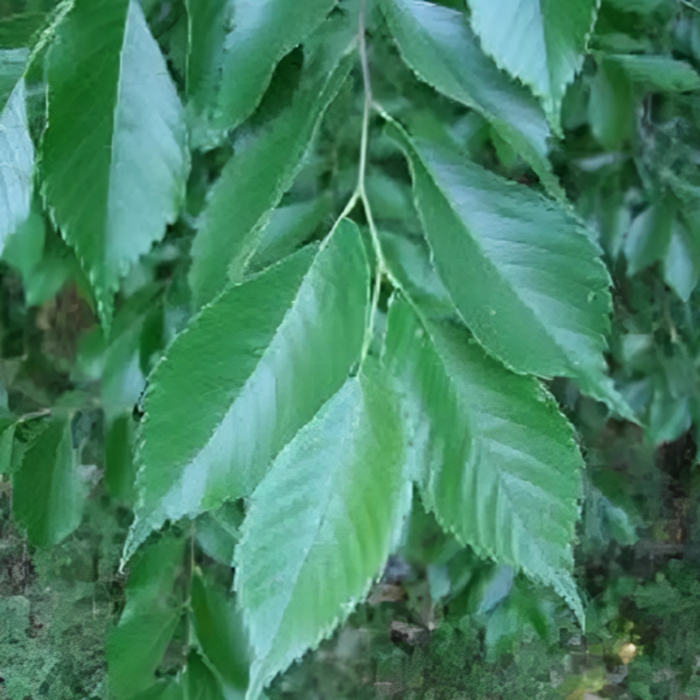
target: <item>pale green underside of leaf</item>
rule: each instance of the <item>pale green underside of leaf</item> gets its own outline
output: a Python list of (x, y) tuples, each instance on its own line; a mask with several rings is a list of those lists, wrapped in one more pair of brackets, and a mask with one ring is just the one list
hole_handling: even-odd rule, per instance
[(256, 700), (265, 684), (335, 629), (365, 595), (391, 550), (406, 501), (406, 484), (402, 478), (403, 454), (400, 427), (390, 396), (378, 373), (350, 379), (281, 453), (253, 495), (237, 556), (236, 585), (254, 653), (248, 700)]
[(535, 374), (544, 377), (564, 376), (576, 379), (582, 389), (626, 416), (630, 411), (607, 376), (604, 358), (611, 306), (610, 279), (597, 247), (569, 210), (521, 185), (506, 180), (435, 145), (411, 140), (395, 126), (390, 133), (402, 144), (412, 165), (415, 201), (424, 226), (436, 269), (467, 325), (486, 350), (516, 372)]
[(300, 83), (291, 104), (273, 119), (241, 142), (213, 189), (199, 230), (192, 246), (192, 265), (189, 276), (195, 307), (200, 307), (214, 298), (224, 287), (229, 279), (240, 281), (246, 264), (254, 252), (270, 212), (278, 203), (284, 193), (291, 185), (323, 113), (340, 88), (352, 65), (352, 57), (344, 55), (348, 45), (334, 39), (335, 22), (330, 22), (326, 39), (333, 40), (330, 51), (322, 42), (323, 32), (305, 57), (305, 63)]
[(513, 81), (483, 53), (463, 13), (421, 0), (384, 0), (383, 5), (392, 33), (406, 62), (420, 78), (447, 96), (479, 112), (488, 119), (496, 130), (533, 168), (547, 188), (558, 195), (562, 192), (548, 160), (548, 141), (550, 130), (541, 108), (526, 88)]
[(479, 554), (520, 569), (552, 587), (570, 603), (582, 620), (582, 607), (571, 575), (573, 564), (571, 544), (578, 515), (581, 457), (573, 438), (573, 430), (538, 380), (514, 374), (486, 355), (464, 327), (443, 321), (420, 321), (406, 300), (394, 300), (390, 308), (384, 360), (398, 380), (408, 441), (411, 446), (409, 460), (425, 494), (425, 501), (445, 529), (454, 532), (460, 541), (473, 547)]
[(126, 593), (127, 601), (118, 626), (111, 631), (108, 637), (106, 650), (111, 692), (116, 699), (128, 698), (145, 689), (155, 681), (155, 672), (171, 639), (182, 612), (181, 608), (173, 594), (174, 583), (183, 560), (184, 550), (182, 541), (170, 536), (166, 536), (146, 550), (130, 572)]
[(140, 4), (134, 0), (110, 0), (98, 4), (90, 0), (77, 0), (57, 29), (57, 36), (48, 55), (48, 126), (42, 144), (42, 168), (45, 175), (44, 197), (65, 239), (75, 250), (93, 286), (102, 320), (109, 324), (112, 311), (112, 296), (123, 273), (165, 233), (166, 225), (175, 220), (183, 198), (189, 163), (183, 110), (164, 59), (147, 26)]
[(595, 22), (598, 4), (597, 0), (578, 0), (574, 2), (538, 0), (469, 0), (472, 28), (480, 38), (483, 51), (493, 57), (498, 66), (506, 70), (532, 89), (534, 94), (542, 99), (545, 110), (555, 130), (559, 131), (559, 115), (566, 88), (581, 66), (589, 35)]
[(176, 340), (151, 377), (145, 403), (138, 487), (140, 496), (136, 511), (136, 520), (124, 553), (127, 558), (152, 529), (158, 528), (167, 520), (196, 515), (214, 509), (224, 501), (250, 494), (277, 453), (342, 385), (354, 364), (359, 360), (366, 322), (369, 276), (367, 261), (356, 225), (342, 220), (320, 251), (310, 246), (245, 283), (228, 287)]
[(29, 217), (33, 185), (34, 159), (34, 148), (29, 132), (26, 109), (25, 83), (23, 77), (17, 83), (6, 102), (0, 115), (0, 255), (8, 238)]
[(78, 471), (78, 463), (72, 446), (70, 421), (52, 420), (25, 450), (19, 470), (12, 477), (12, 501), (13, 517), (26, 529), (30, 542), (41, 547), (53, 546), (69, 535), (80, 523), (86, 489)]
[(276, 65), (282, 57), (305, 40), (322, 22), (335, 5), (337, 0), (254, 0), (234, 0), (232, 16), (233, 29), (226, 37), (224, 44), (224, 55), (218, 120), (226, 129), (235, 127), (253, 112), (269, 83)]

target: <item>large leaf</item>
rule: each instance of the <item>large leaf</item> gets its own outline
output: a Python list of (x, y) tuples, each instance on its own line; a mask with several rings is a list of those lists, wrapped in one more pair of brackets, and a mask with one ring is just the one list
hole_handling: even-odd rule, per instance
[(569, 210), (516, 183), (512, 183), (431, 143), (412, 141), (394, 125), (390, 130), (407, 152), (413, 171), (415, 200), (433, 254), (435, 267), (469, 328), (488, 351), (518, 373), (534, 373), (543, 377), (566, 376), (577, 380), (582, 389), (626, 415), (628, 410), (606, 375), (604, 356), (611, 307), (610, 280), (597, 248), (580, 223)]
[(117, 627), (111, 630), (107, 642), (107, 658), (111, 696), (118, 698), (130, 698), (155, 682), (155, 674), (183, 611), (183, 601), (175, 589), (175, 582), (182, 565), (184, 553), (183, 541), (168, 535), (146, 549), (130, 571), (126, 592), (127, 602)]
[(580, 486), (579, 468), (583, 463), (573, 437), (573, 431), (554, 401), (536, 379), (513, 374), (487, 355), (462, 326), (445, 321), (419, 320), (407, 301), (395, 300), (390, 307), (384, 360), (399, 381), (415, 473), (424, 490), (426, 502), (444, 528), (481, 554), (518, 568), (555, 588), (583, 616), (572, 575), (573, 561), (571, 543), (578, 514), (577, 502)]
[(480, 112), (506, 141), (512, 144), (537, 173), (547, 187), (558, 193), (560, 188), (548, 161), (548, 139), (550, 131), (542, 110), (527, 89), (513, 81), (483, 53), (463, 13), (421, 0), (384, 0), (383, 5), (392, 33), (397, 42), (403, 58), (419, 77), (449, 97)]
[(56, 544), (69, 535), (80, 523), (86, 489), (78, 470), (77, 452), (73, 449), (70, 420), (52, 419), (30, 443), (23, 454), (20, 468), (12, 477), (12, 505), (14, 518), (24, 527), (31, 542), (43, 548)]
[(587, 40), (595, 22), (598, 0), (578, 0), (574, 2), (537, 0), (503, 0), (499, 2), (488, 0), (468, 0), (471, 11), (472, 27), (481, 40), (482, 49), (494, 58), (497, 64), (532, 88), (534, 94), (541, 98), (549, 118), (558, 130), (561, 103), (567, 86), (573, 79), (582, 62)]
[(29, 132), (26, 108), (25, 83), (22, 77), (10, 94), (0, 115), (0, 253), (2, 253), (8, 238), (29, 217), (33, 185), (34, 157), (34, 148)]
[(127, 268), (164, 235), (167, 224), (175, 220), (182, 200), (189, 165), (183, 111), (164, 59), (147, 26), (140, 3), (135, 0), (76, 0), (57, 30), (57, 36), (49, 52), (48, 79), (48, 127), (43, 139), (42, 168), (45, 175), (44, 193), (55, 220), (66, 240), (75, 250), (92, 283), (102, 319), (108, 324), (112, 311), (112, 295)]
[(254, 653), (248, 700), (258, 699), (262, 687), (346, 619), (355, 604), (365, 596), (372, 581), (389, 554), (405, 503), (407, 481), (402, 478), (403, 455), (399, 421), (387, 390), (378, 373), (350, 379), (281, 453), (253, 495), (237, 557), (236, 585)]
[(138, 483), (140, 498), (136, 509), (137, 519), (125, 552), (129, 555), (150, 530), (161, 526), (166, 519), (177, 519), (217, 508), (223, 501), (247, 495), (253, 490), (276, 454), (342, 385), (361, 352), (368, 304), (368, 266), (357, 227), (343, 220), (320, 250), (310, 246), (242, 285), (233, 285), (208, 306), (176, 340), (152, 376), (146, 398)]
[(238, 143), (237, 148), (214, 187), (192, 248), (193, 261), (189, 277), (195, 304), (198, 308), (213, 299), (224, 287), (229, 278), (239, 280), (246, 265), (255, 248), (270, 212), (291, 184), (324, 110), (336, 94), (351, 68), (352, 58), (344, 54), (349, 45), (334, 35), (340, 31), (342, 40), (345, 27), (330, 21), (311, 44), (305, 56), (301, 79), (290, 104), (273, 119)]

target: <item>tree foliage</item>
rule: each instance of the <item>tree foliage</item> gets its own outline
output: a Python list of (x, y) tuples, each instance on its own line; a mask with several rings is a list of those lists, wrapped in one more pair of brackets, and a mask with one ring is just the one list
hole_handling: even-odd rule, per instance
[[(107, 674), (85, 697), (255, 699), (280, 691), (280, 675), (342, 629), (350, 635), (380, 590), (421, 624), (391, 620), (392, 638), (413, 650), (401, 667), (402, 685), (417, 693), (441, 649), (481, 649), (488, 662), (521, 643), (553, 645), (559, 629), (601, 637), (622, 660), (635, 623), (646, 635), (665, 579), (641, 583), (629, 575), (601, 592), (588, 574), (605, 549), (635, 546), (639, 530), (662, 519), (649, 504), (660, 481), (644, 472), (648, 491), (631, 489), (605, 437), (610, 433), (650, 453), (676, 441), (690, 441), (683, 463), (670, 477), (685, 488), (686, 510), (697, 506), (692, 429), (700, 415), (696, 289), (700, 276), (700, 188), (696, 171), (700, 80), (700, 8), (684, 0), (582, 0), (578, 2), (406, 0), (68, 0), (38, 3), (6, 20), (15, 44), (0, 37), (0, 215), (3, 296), (0, 430), (0, 464), (16, 534), (39, 553), (59, 552), (95, 522), (96, 502), (114, 519), (108, 563), (116, 600), (114, 625), (102, 625)], [(16, 622), (2, 644), (26, 644), (28, 597), (13, 589), (0, 611)], [(599, 689), (596, 678), (572, 668), (558, 692), (571, 699)], [(630, 668), (628, 692), (646, 699), (657, 680), (643, 661)], [(6, 696), (15, 700), (44, 691), (9, 677), (21, 665), (12, 654)], [(684, 687), (692, 687), (692, 672), (665, 650), (658, 655)], [(447, 685), (462, 693), (464, 676), (493, 693), (476, 665)], [(697, 597), (681, 566), (668, 574), (680, 590)], [(414, 572), (391, 579), (392, 561)]]

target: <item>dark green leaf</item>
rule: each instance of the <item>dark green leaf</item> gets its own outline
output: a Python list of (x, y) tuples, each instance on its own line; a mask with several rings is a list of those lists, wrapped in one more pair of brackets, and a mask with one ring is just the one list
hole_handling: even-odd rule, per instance
[(402, 479), (403, 458), (399, 423), (387, 388), (373, 369), (372, 374), (350, 379), (278, 457), (253, 496), (237, 557), (238, 565), (235, 582), (254, 653), (248, 700), (256, 700), (265, 685), (309, 648), (314, 648), (341, 623), (366, 594), (373, 578), (378, 574), (392, 547), (406, 504), (406, 489)]
[(165, 520), (193, 516), (217, 507), (224, 501), (250, 494), (276, 454), (343, 383), (361, 351), (366, 320), (369, 281), (365, 252), (356, 226), (343, 220), (320, 249), (308, 247), (242, 285), (231, 285), (193, 321), (178, 338), (152, 376), (146, 398), (141, 447), (137, 517), (127, 549), (128, 554), (153, 528), (159, 528)]
[(14, 518), (26, 529), (29, 539), (38, 546), (49, 547), (59, 542), (69, 535), (80, 523), (86, 488), (78, 470), (78, 456), (73, 447), (70, 420), (51, 419), (25, 450), (19, 470), (12, 477), (12, 504)]
[(248, 262), (254, 252), (271, 211), (291, 184), (324, 110), (337, 93), (350, 70), (352, 57), (345, 55), (350, 43), (344, 41), (347, 29), (343, 23), (329, 22), (321, 30), (307, 48), (301, 80), (290, 105), (252, 134), (248, 134), (238, 142), (237, 149), (213, 189), (192, 249), (193, 260), (189, 278), (196, 308), (210, 301), (223, 289), (229, 279), (239, 281)]
[(107, 0), (97, 4), (91, 0), (76, 0), (56, 31), (58, 35), (49, 52), (48, 79), (48, 127), (42, 145), (42, 167), (45, 175), (44, 193), (55, 220), (65, 238), (77, 254), (92, 283), (102, 319), (108, 324), (112, 314), (112, 296), (121, 278), (135, 261), (165, 234), (166, 225), (174, 221), (181, 205), (189, 165), (183, 110), (159, 49), (148, 28), (140, 5), (136, 0)]

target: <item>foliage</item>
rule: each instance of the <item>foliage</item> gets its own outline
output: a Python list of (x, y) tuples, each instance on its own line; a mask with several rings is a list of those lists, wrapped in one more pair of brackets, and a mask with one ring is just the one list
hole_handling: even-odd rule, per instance
[(271, 697), (582, 698), (589, 692), (617, 698), (697, 697), (700, 517), (695, 429), (700, 416), (697, 315), (700, 250), (698, 159), (700, 11), (690, 0), (585, 0), (575, 3), (462, 0), (67, 0), (60, 2), (0, 2), (0, 379), (0, 698), (226, 699)]

